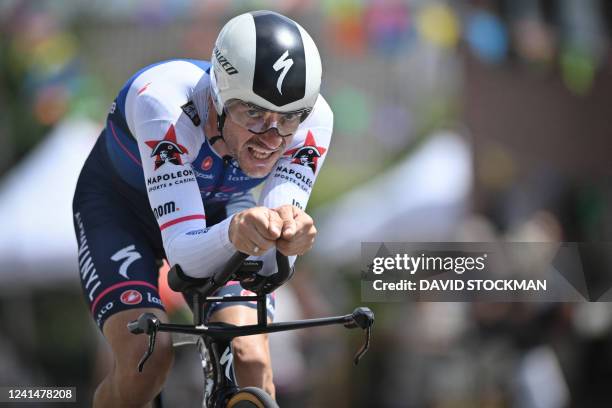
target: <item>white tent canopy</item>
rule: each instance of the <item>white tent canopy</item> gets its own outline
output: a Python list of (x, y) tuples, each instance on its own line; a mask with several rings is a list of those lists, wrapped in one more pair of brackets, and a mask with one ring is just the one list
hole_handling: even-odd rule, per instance
[(314, 216), (318, 231), (313, 253), (316, 259), (330, 265), (340, 265), (360, 259), (361, 242), (384, 242), (399, 241), (420, 242), (453, 240), (453, 233), (467, 210), (472, 184), (472, 155), (469, 147), (463, 138), (451, 132), (445, 131), (431, 135), (420, 149), (393, 168), (324, 207)]
[(101, 129), (99, 124), (86, 120), (66, 119), (52, 130), (52, 131), (28, 157), (11, 170), (0, 186), (0, 212), (3, 216), (4, 222), (0, 238), (0, 281), (3, 287), (8, 289), (13, 286), (4, 285), (9, 282), (13, 285), (47, 284), (68, 279), (77, 281), (77, 247), (72, 218), (72, 199), (80, 170)]

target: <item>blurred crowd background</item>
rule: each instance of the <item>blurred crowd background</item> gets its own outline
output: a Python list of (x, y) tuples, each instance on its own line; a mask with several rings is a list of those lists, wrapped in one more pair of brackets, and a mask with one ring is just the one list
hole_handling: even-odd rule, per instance
[[(77, 385), (80, 407), (90, 406), (89, 397), (108, 368), (106, 349), (81, 297), (70, 206), (78, 172), (105, 121), (107, 110), (122, 85), (137, 69), (160, 60), (175, 58), (208, 59), (219, 28), (230, 18), (247, 10), (272, 9), (294, 18), (312, 34), (321, 52), (324, 70), (322, 92), (336, 114), (333, 143), (309, 205), (320, 232), (314, 251), (299, 261), (297, 277), (278, 294), (278, 320), (346, 313), (359, 303), (359, 254), (361, 241), (547, 241), (604, 242), (612, 238), (610, 110), (612, 106), (612, 3), (601, 0), (293, 0), (273, 1), (122, 0), (6, 1), (0, 3), (0, 206), (4, 226), (0, 237), (0, 385)], [(362, 342), (361, 334), (330, 328), (271, 336), (276, 380), (281, 407), (604, 407), (612, 402), (612, 307), (607, 303), (522, 303), (488, 304), (442, 303), (368, 304), (378, 315), (371, 350), (359, 367), (352, 367), (352, 354)], [(195, 350), (178, 350), (177, 362), (165, 392), (170, 406), (197, 407), (201, 375)], [(587, 261), (599, 280), (607, 281), (612, 261), (607, 251), (594, 251)], [(166, 292), (163, 297), (177, 322), (189, 319), (179, 300)]]

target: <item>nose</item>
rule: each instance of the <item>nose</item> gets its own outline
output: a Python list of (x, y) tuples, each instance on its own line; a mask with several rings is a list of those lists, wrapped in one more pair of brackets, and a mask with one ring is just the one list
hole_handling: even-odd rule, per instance
[(281, 146), (283, 139), (280, 135), (276, 127), (272, 127), (265, 132), (259, 135), (258, 139), (260, 143), (270, 150), (274, 150)]

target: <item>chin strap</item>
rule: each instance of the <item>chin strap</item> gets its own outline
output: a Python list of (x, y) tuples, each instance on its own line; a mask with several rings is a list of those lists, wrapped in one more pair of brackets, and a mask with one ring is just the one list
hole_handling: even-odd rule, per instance
[(210, 138), (209, 137), (209, 142), (211, 146), (215, 144), (217, 141), (222, 140), (223, 140), (223, 136), (219, 135), (217, 135)]
[[(219, 134), (208, 139), (211, 146), (215, 144), (218, 140), (224, 140), (223, 133), (223, 129), (226, 117), (225, 113), (224, 111), (221, 115), (217, 115), (217, 127)], [(223, 156), (224, 166), (230, 164), (233, 159), (233, 156), (228, 154)]]
[(225, 165), (229, 165), (232, 162), (233, 158), (231, 155), (225, 155), (224, 157), (223, 155), (223, 160)]
[(226, 117), (225, 111), (221, 111), (223, 112), (221, 114), (217, 114), (217, 127), (219, 134), (222, 139), (223, 136), (223, 128), (225, 123)]
[(224, 112), (223, 111), (221, 115), (217, 115), (217, 127), (219, 134), (215, 136), (209, 138), (209, 142), (211, 146), (215, 144), (216, 142), (220, 140), (224, 140), (223, 133), (223, 129), (226, 117)]

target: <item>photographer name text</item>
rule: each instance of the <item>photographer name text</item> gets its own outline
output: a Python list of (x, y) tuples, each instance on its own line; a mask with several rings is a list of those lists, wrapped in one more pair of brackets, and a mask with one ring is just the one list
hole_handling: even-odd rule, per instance
[[(430, 256), (423, 254), (416, 256), (405, 254), (396, 254), (395, 256), (379, 257), (373, 258), (370, 269), (373, 274), (382, 276), (386, 271), (399, 271), (407, 274), (412, 279), (397, 279), (397, 275), (391, 280), (377, 279), (372, 281), (372, 288), (376, 291), (474, 291), (499, 292), (534, 291), (547, 291), (547, 283), (546, 279), (465, 279), (462, 275), (466, 272), (486, 272), (487, 253), (477, 256)], [(462, 279), (434, 279), (431, 275), (427, 278), (415, 279), (418, 272), (439, 273), (452, 272), (459, 275)]]

